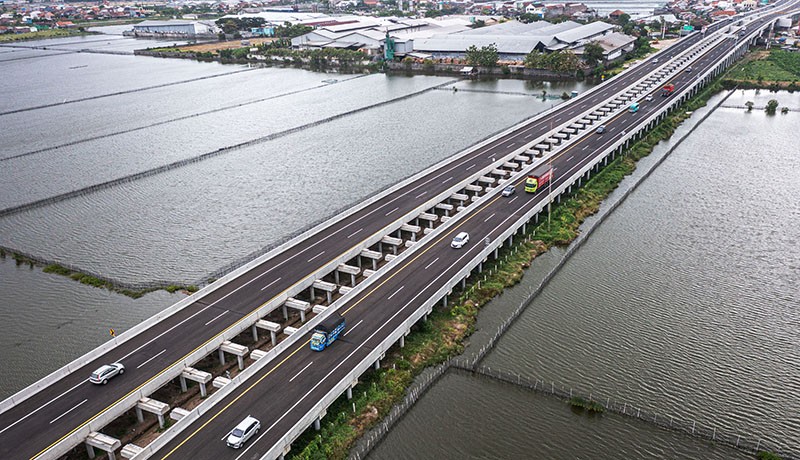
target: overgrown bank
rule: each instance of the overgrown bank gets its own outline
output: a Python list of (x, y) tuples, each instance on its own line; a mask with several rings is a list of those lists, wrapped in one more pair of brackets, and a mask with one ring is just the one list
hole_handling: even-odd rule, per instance
[(380, 370), (363, 375), (351, 402), (341, 397), (328, 409), (328, 415), (319, 432), (309, 430), (295, 442), (291, 455), (299, 459), (345, 458), (357, 438), (381, 420), (393, 406), (401, 401), (414, 378), (426, 368), (442, 363), (463, 352), (466, 338), (473, 332), (479, 309), (505, 289), (518, 283), (534, 258), (554, 245), (567, 245), (577, 237), (580, 225), (589, 216), (597, 212), (601, 203), (619, 184), (623, 179), (634, 171), (638, 160), (648, 155), (659, 141), (669, 138), (681, 122), (689, 117), (687, 113), (705, 105), (710, 97), (722, 89), (720, 82), (716, 81), (683, 106), (682, 110), (671, 115), (607, 166), (573, 194), (554, 207), (549, 224), (546, 220), (535, 226), (528, 226), (526, 237), (514, 239), (518, 243), (512, 248), (503, 247), (497, 259), (486, 264), (480, 278), (471, 278), (463, 291), (454, 292), (447, 306), (435, 309), (428, 321), (415, 326), (405, 342), (405, 348), (394, 347), (387, 355)]
[(121, 284), (101, 275), (91, 273), (48, 261), (29, 254), (24, 254), (8, 248), (0, 247), (0, 260), (9, 257), (14, 260), (17, 266), (27, 265), (32, 269), (37, 266), (42, 268), (43, 272), (52, 274), (61, 275), (86, 285), (101, 288), (134, 298), (139, 298), (148, 293), (163, 289), (171, 293), (182, 291), (189, 293), (196, 292), (199, 288), (195, 285), (182, 285), (165, 282), (156, 282), (145, 285), (129, 285)]

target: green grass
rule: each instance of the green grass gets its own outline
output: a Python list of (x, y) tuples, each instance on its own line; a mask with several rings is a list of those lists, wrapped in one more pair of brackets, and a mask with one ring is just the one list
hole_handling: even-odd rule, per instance
[(800, 80), (800, 53), (791, 52), (777, 49), (772, 49), (764, 59), (753, 59), (736, 66), (728, 72), (726, 78), (731, 80), (750, 81), (783, 82), (795, 82)]
[(604, 413), (606, 409), (602, 404), (592, 400), (587, 400), (579, 396), (575, 396), (569, 399), (569, 403), (573, 408), (582, 409), (586, 410), (591, 413)]
[(0, 35), (0, 43), (7, 42), (22, 41), (63, 37), (75, 36), (91, 34), (90, 32), (80, 31), (76, 29), (47, 29), (33, 32), (18, 34), (4, 34)]

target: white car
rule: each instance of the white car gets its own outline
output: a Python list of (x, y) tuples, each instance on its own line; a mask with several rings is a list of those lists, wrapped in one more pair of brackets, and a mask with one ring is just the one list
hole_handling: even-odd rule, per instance
[(513, 195), (515, 192), (515, 187), (512, 185), (508, 185), (510, 186), (505, 187), (502, 192), (502, 196), (507, 197)]
[(247, 440), (259, 432), (260, 428), (260, 421), (249, 415), (239, 423), (229, 434), (226, 441), (227, 446), (237, 449), (241, 448)]
[(451, 247), (453, 248), (460, 249), (469, 242), (469, 236), (467, 232), (460, 232), (456, 236), (451, 243)]
[(653, 96), (651, 95), (647, 95), (645, 98), (646, 101), (651, 101), (653, 100)]
[(107, 385), (109, 379), (113, 377), (124, 373), (124, 368), (123, 364), (119, 363), (113, 363), (111, 364), (103, 365), (92, 373), (89, 378), (90, 383)]

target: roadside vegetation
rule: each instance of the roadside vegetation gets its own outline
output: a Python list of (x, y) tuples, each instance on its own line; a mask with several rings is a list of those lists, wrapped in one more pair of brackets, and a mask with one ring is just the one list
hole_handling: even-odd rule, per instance
[(773, 49), (769, 51), (763, 50), (753, 52), (747, 55), (743, 61), (732, 68), (724, 77), (723, 84), (726, 88), (737, 86), (744, 89), (749, 88), (757, 88), (777, 90), (784, 89), (790, 91), (800, 90), (800, 53), (777, 49)]
[[(567, 245), (578, 236), (581, 223), (588, 217), (597, 212), (601, 203), (619, 184), (623, 179), (634, 171), (638, 160), (648, 155), (659, 141), (669, 138), (682, 121), (689, 117), (691, 112), (705, 105), (709, 98), (723, 88), (717, 80), (660, 124), (594, 176), (572, 195), (553, 207), (550, 220), (542, 219), (538, 225), (529, 225), (525, 238), (517, 238), (513, 247), (502, 246), (497, 260), (489, 259), (479, 280), (470, 278), (464, 291), (455, 289), (447, 306), (435, 308), (427, 321), (415, 325), (405, 342), (405, 348), (393, 347), (382, 361), (380, 370), (367, 372), (359, 378), (360, 383), (353, 389), (353, 400), (348, 401), (343, 395), (330, 407), (319, 432), (309, 428), (294, 444), (290, 457), (300, 459), (344, 459), (359, 436), (381, 420), (405, 395), (406, 389), (425, 368), (439, 364), (463, 352), (466, 338), (473, 332), (479, 309), (507, 288), (518, 283), (535, 257), (552, 247)], [(574, 399), (566, 402), (572, 407), (594, 413), (603, 413), (606, 409), (600, 402)]]
[(35, 32), (31, 32), (16, 34), (0, 34), (0, 43), (5, 43), (21, 41), (26, 41), (44, 39), (57, 38), (86, 35), (94, 34), (96, 33), (87, 31), (82, 27), (75, 29), (45, 29)]

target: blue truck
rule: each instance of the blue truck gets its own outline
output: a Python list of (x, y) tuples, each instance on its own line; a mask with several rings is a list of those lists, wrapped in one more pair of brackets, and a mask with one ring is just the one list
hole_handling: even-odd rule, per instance
[(344, 317), (334, 312), (332, 315), (326, 318), (318, 325), (315, 328), (310, 341), (310, 346), (313, 351), (321, 351), (332, 344), (339, 336), (345, 328), (346, 325)]

